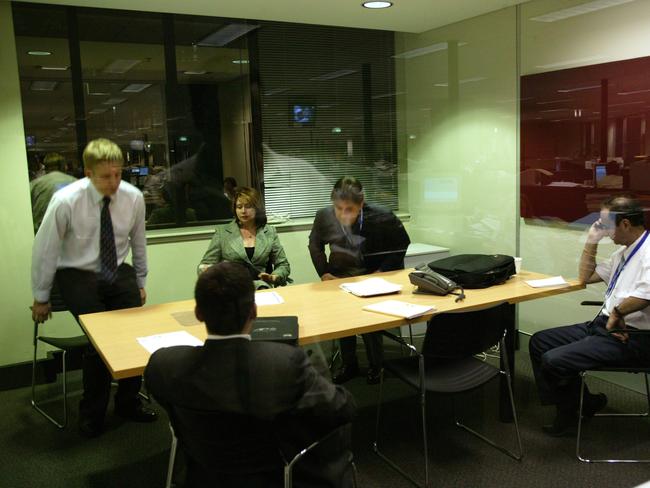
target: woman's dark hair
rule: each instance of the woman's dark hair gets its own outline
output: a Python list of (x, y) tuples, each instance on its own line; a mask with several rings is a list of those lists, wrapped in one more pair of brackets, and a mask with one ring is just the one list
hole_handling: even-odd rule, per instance
[(195, 288), (195, 296), (196, 306), (205, 323), (209, 333), (220, 335), (240, 334), (251, 315), (252, 308), (255, 302), (254, 296), (255, 288), (249, 272), (243, 265), (224, 261), (212, 266), (199, 275)]
[(238, 187), (235, 188), (232, 200), (232, 212), (235, 217), (235, 221), (239, 224), (236, 210), (237, 202), (240, 198), (244, 203), (250, 203), (256, 211), (255, 220), (256, 227), (260, 228), (267, 224), (267, 218), (263, 202), (260, 194), (256, 189), (248, 187)]
[(629, 194), (625, 194), (615, 195), (604, 201), (601, 207), (609, 210), (615, 217), (615, 222), (617, 226), (623, 219), (627, 219), (632, 226), (645, 226), (644, 212), (639, 202), (633, 194)]
[(330, 197), (332, 201), (339, 200), (350, 201), (360, 205), (363, 202), (364, 198), (363, 188), (361, 182), (356, 178), (352, 176), (343, 176), (337, 180), (332, 190)]

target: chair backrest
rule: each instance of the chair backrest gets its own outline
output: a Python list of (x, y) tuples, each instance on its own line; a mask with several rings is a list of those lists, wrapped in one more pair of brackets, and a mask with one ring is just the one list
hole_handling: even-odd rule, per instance
[(507, 321), (508, 304), (501, 304), (496, 306), (476, 311), (460, 313), (445, 313), (434, 316), (428, 323), (421, 354), (429, 358), (454, 359), (471, 356), (482, 352), (497, 344), (503, 335)]
[[(284, 463), (275, 439), (272, 423), (246, 415), (226, 412), (201, 410), (174, 405), (167, 409), (173, 429), (178, 439), (179, 444), (187, 458), (187, 474), (189, 486), (200, 486), (219, 483), (226, 486), (237, 486), (240, 480), (250, 479), (245, 486), (266, 486), (265, 479), (276, 480), (280, 484)], [(252, 480), (259, 479), (257, 485)]]

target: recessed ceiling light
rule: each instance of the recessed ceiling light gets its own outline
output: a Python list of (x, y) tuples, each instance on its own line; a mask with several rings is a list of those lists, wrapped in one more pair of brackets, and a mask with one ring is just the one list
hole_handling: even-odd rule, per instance
[(184, 71), (183, 74), (188, 75), (202, 75), (207, 74), (207, 71), (203, 70), (204, 71), (195, 71), (187, 70), (189, 71)]
[(117, 59), (108, 64), (103, 70), (104, 73), (113, 74), (124, 74), (138, 64), (143, 61), (139, 59)]
[(373, 9), (382, 9), (390, 7), (394, 4), (393, 3), (389, 1), (369, 1), (362, 3), (362, 6), (366, 8)]
[(28, 56), (29, 55), (36, 56), (48, 56), (52, 54), (53, 53), (49, 51), (33, 50), (29, 50), (31, 51), (27, 51)]
[(222, 47), (253, 30), (257, 29), (260, 26), (256, 24), (236, 23), (231, 23), (224, 26), (204, 38), (197, 43), (198, 46), (207, 47)]
[(236, 59), (231, 62), (234, 64), (248, 64), (249, 62), (249, 60), (245, 59)]
[(126, 101), (128, 100), (125, 98), (121, 98), (113, 97), (115, 98), (110, 98), (103, 102), (101, 103), (104, 105), (117, 105)]

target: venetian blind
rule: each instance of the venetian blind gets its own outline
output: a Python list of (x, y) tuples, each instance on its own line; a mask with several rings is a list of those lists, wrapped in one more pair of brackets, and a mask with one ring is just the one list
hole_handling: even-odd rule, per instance
[(293, 218), (313, 216), (318, 209), (328, 205), (332, 185), (342, 175), (356, 176), (363, 183), (367, 201), (397, 209), (397, 180), (394, 69), (393, 57), (394, 45), (393, 32), (282, 23), (263, 23), (258, 32), (259, 66), (261, 93), (262, 133), (264, 156), (263, 180), (266, 206), (269, 213)]

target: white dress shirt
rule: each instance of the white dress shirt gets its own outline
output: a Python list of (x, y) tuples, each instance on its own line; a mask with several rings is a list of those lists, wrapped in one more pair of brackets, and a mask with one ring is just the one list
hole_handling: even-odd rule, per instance
[[(96, 272), (100, 272), (100, 215), (103, 204), (103, 197), (88, 178), (83, 178), (61, 189), (53, 196), (34, 241), (32, 256), (32, 288), (34, 300), (43, 303), (48, 301), (55, 274), (57, 269), (70, 268)], [(130, 184), (122, 181), (115, 195), (111, 195), (111, 201), (109, 206), (115, 239), (118, 265), (123, 264), (131, 248), (133, 264), (139, 289), (145, 287), (147, 271), (145, 224), (145, 207), (143, 195), (137, 188)]]
[[(633, 297), (645, 300), (650, 300), (650, 236), (632, 257), (622, 270), (610, 295), (606, 297), (603, 309), (603, 313), (607, 315), (627, 297)], [(597, 265), (596, 272), (608, 286), (613, 277), (623, 255), (627, 261), (632, 252), (642, 239), (643, 235), (629, 246), (620, 248), (611, 255), (610, 259)], [(650, 306), (645, 309), (626, 315), (624, 319), (626, 324), (639, 329), (650, 329)]]

